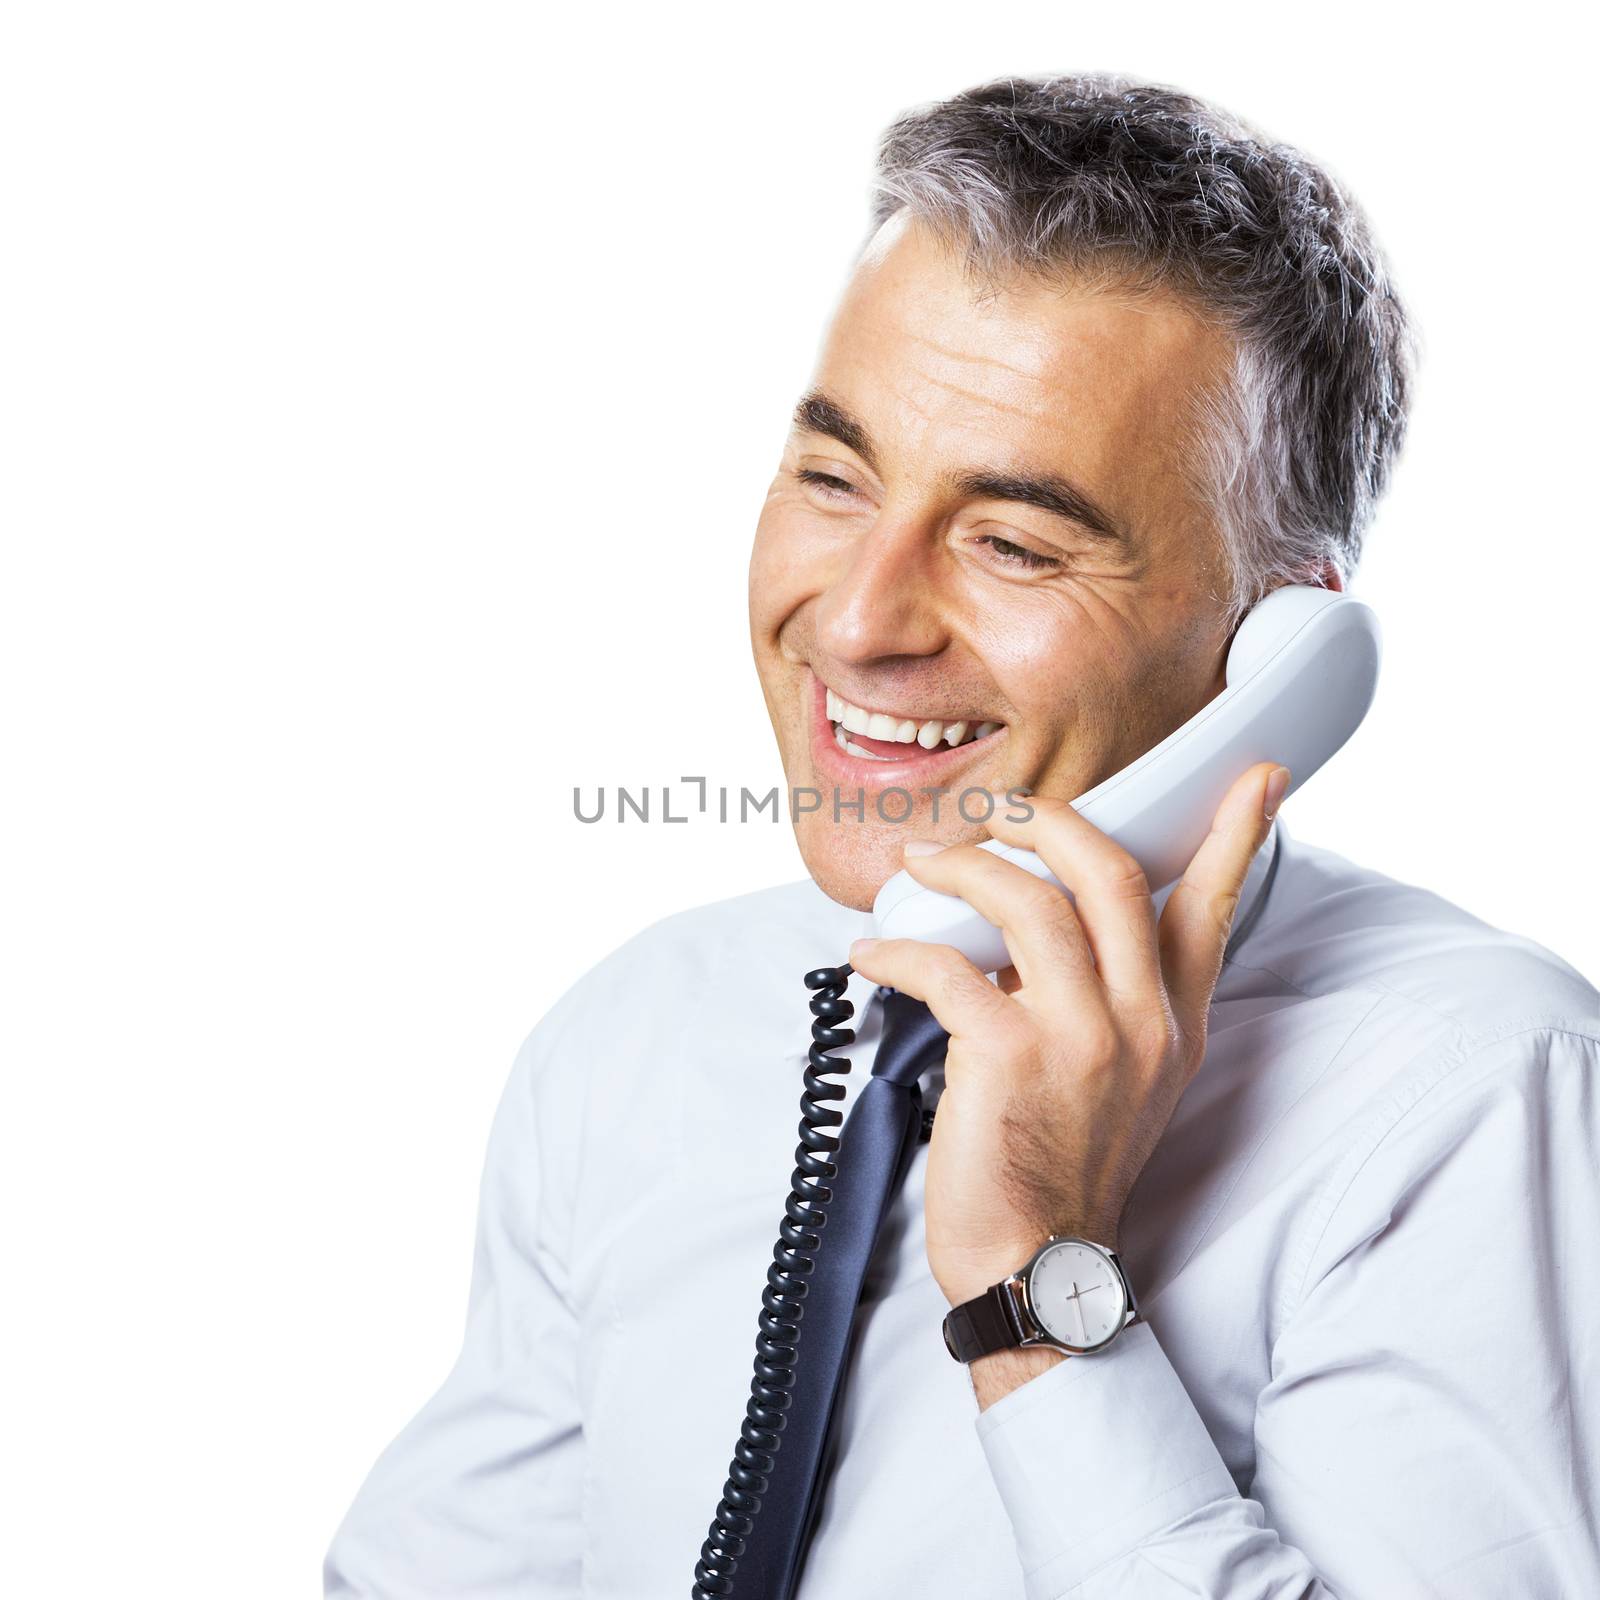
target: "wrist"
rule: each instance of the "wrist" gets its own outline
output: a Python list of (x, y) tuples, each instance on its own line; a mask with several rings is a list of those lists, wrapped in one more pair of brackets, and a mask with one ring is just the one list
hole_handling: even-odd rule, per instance
[(1069, 1359), (1066, 1353), (1047, 1347), (1030, 1348), (998, 1351), (970, 1363), (969, 1370), (980, 1412), (1065, 1359)]
[[(1071, 1354), (1093, 1356), (1110, 1345), (1139, 1316), (1133, 1288), (1114, 1247), (1079, 1235), (1050, 1235), (1021, 1266), (999, 1277), (985, 1291), (953, 1305), (943, 1320), (942, 1333), (950, 1356), (973, 1367), (975, 1389), (981, 1410)], [(989, 1357), (1011, 1357), (991, 1362), (979, 1369)]]

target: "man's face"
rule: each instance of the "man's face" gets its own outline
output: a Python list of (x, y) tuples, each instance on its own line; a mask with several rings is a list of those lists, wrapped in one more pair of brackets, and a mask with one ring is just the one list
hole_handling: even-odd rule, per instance
[(913, 836), (955, 842), (985, 837), (981, 796), (957, 805), (964, 791), (1020, 789), (1071, 800), (1148, 749), (1220, 691), (1226, 632), (1221, 543), (1182, 455), (1197, 433), (1199, 396), (1220, 378), (1228, 345), (1177, 300), (1026, 280), (984, 297), (929, 232), (896, 219), (885, 225), (847, 285), (760, 516), (749, 575), (753, 649), (790, 789), (821, 791), (820, 808), (799, 816), (796, 835), (809, 872), (835, 901), (865, 909)]

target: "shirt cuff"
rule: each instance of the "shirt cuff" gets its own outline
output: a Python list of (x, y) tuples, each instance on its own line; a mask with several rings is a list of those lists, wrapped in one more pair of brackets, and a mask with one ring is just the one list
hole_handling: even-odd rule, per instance
[(1029, 1600), (1051, 1600), (1070, 1591), (1097, 1568), (1131, 1550), (1177, 1520), (1220, 1497), (1235, 1498), (1238, 1490), (1191, 1400), (1147, 1322), (1132, 1323), (1103, 1353), (1069, 1356), (980, 1412), (975, 1425), (1002, 1501), (1011, 1520)]

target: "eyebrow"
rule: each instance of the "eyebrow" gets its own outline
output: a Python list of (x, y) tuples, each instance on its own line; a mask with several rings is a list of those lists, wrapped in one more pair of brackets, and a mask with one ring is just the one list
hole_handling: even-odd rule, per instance
[[(1060, 474), (1044, 472), (1004, 472), (970, 468), (950, 476), (946, 484), (957, 493), (970, 498), (994, 499), (1029, 505), (1078, 524), (1100, 539), (1125, 545), (1131, 543), (1125, 531), (1091, 496)], [(794, 410), (793, 427), (834, 439), (861, 457), (874, 472), (879, 470), (875, 449), (866, 427), (844, 407), (820, 390), (807, 393)]]

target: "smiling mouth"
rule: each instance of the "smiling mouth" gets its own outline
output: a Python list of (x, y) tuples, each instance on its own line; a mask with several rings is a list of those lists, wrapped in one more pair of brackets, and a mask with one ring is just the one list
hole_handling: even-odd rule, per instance
[(831, 689), (825, 689), (825, 713), (839, 750), (862, 759), (887, 761), (906, 760), (921, 752), (958, 748), (972, 744), (1004, 729), (1005, 724), (991, 720), (927, 718), (905, 718), (889, 713), (868, 710), (847, 701)]

